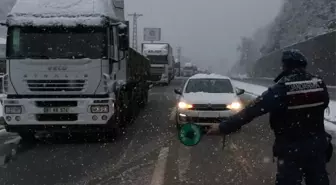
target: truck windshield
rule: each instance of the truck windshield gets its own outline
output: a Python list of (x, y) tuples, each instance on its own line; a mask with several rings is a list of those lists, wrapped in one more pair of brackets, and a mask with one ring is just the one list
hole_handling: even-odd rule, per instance
[(151, 63), (156, 64), (168, 64), (168, 56), (166, 55), (147, 55), (146, 57), (150, 59), (151, 61)]
[(233, 87), (229, 79), (190, 79), (185, 90), (185, 93), (197, 92), (214, 93), (233, 93)]
[(94, 59), (107, 57), (107, 51), (106, 47), (107, 43), (106, 35), (103, 28), (65, 28), (57, 27), (59, 28), (33, 27), (15, 27), (8, 30), (7, 56), (10, 58), (90, 58)]

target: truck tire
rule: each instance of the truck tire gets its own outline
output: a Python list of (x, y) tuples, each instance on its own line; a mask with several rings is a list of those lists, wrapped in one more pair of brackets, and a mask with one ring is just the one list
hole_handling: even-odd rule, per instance
[(148, 91), (146, 91), (142, 93), (142, 96), (140, 104), (139, 103), (140, 108), (144, 108), (147, 104), (148, 102), (148, 98), (149, 94), (148, 96)]

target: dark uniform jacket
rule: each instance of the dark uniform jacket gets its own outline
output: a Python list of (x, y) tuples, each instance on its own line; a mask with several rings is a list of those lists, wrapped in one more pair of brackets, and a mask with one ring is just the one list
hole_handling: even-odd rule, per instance
[(251, 122), (254, 118), (270, 112), (270, 125), (275, 134), (274, 155), (277, 156), (285, 155), (291, 151), (297, 151), (303, 153), (314, 151), (318, 152), (322, 150), (326, 150), (328, 146), (324, 124), (324, 110), (328, 107), (329, 99), (327, 88), (323, 81), (319, 78), (310, 74), (303, 70), (297, 69), (282, 73), (280, 77), (275, 80), (276, 84), (271, 87), (244, 109), (224, 122), (220, 124), (220, 129), (223, 134), (228, 134), (235, 131), (245, 124)]

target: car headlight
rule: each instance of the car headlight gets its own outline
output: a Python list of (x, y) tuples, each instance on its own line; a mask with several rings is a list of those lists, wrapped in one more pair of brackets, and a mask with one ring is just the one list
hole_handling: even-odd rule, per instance
[(94, 105), (89, 109), (91, 109), (91, 113), (108, 113), (109, 111), (109, 106), (107, 105)]
[(5, 108), (5, 114), (21, 114), (22, 112), (22, 106), (14, 105), (9, 105), (11, 106), (6, 105)]
[(184, 102), (179, 102), (178, 105), (179, 108), (182, 109), (189, 109), (193, 107), (191, 104), (188, 104)]
[(227, 106), (228, 109), (235, 110), (240, 110), (242, 108), (242, 104), (239, 102), (234, 102), (228, 105)]

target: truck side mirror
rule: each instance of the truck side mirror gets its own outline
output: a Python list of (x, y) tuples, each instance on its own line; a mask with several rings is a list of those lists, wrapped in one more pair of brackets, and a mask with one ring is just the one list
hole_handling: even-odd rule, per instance
[(120, 35), (122, 36), (119, 36), (119, 46), (121, 51), (127, 51), (129, 47), (129, 40), (128, 36), (124, 35)]
[(127, 51), (129, 47), (129, 43), (128, 30), (128, 26), (122, 23), (118, 26), (119, 30), (118, 28), (119, 42), (119, 47), (121, 51)]

